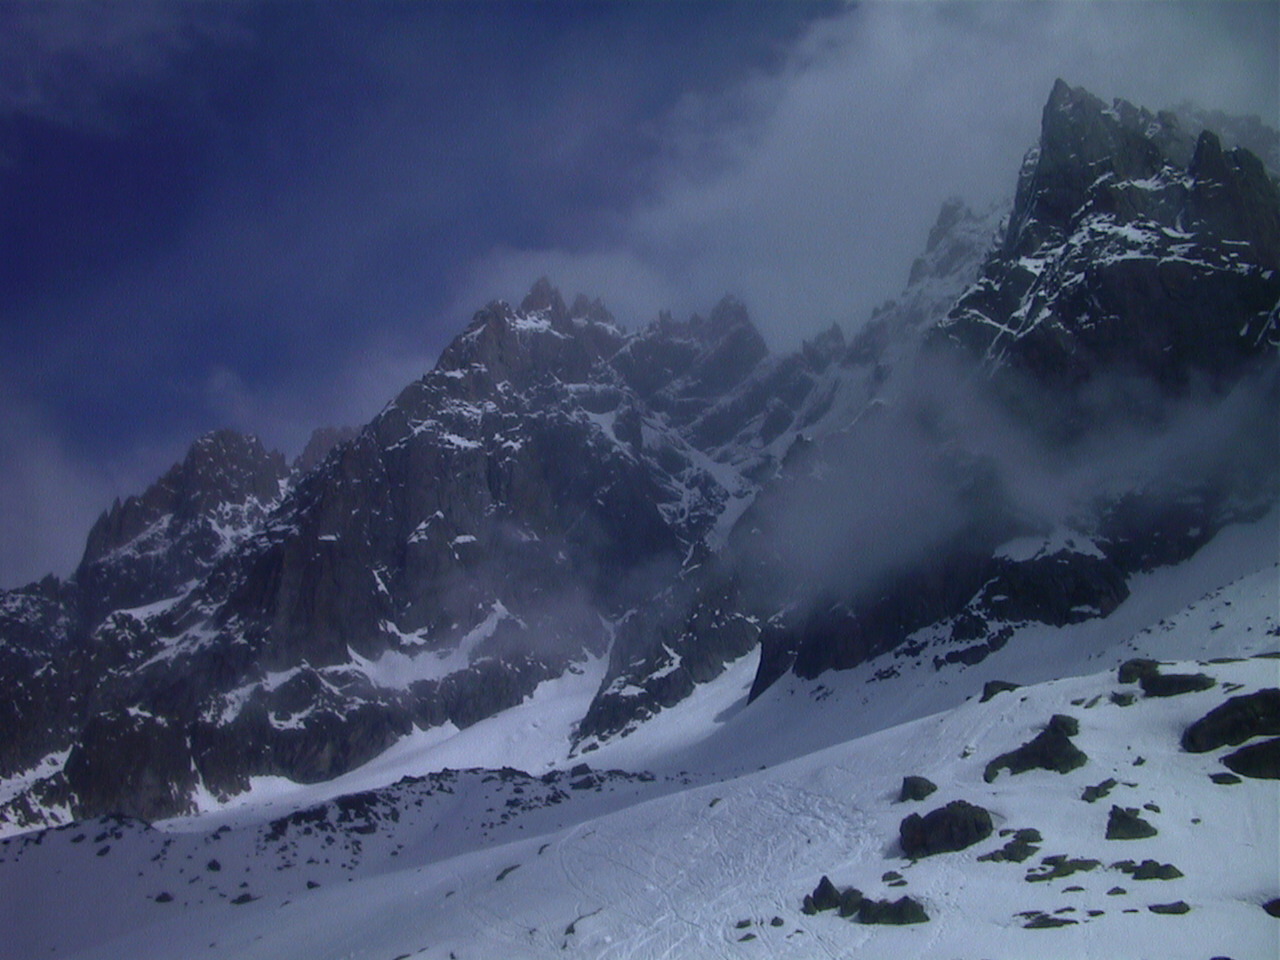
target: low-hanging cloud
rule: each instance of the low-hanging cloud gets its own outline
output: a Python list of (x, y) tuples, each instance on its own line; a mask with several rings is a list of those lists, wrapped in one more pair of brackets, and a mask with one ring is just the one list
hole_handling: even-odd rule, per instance
[(1277, 103), (1276, 10), (1262, 5), (1166, 4), (951, 4), (879, 3), (854, 6), (845, 15), (815, 23), (780, 72), (753, 76), (728, 93), (690, 95), (667, 119), (662, 134), (673, 145), (657, 188), (613, 225), (610, 242), (586, 250), (502, 248), (477, 264), (460, 298), (516, 297), (537, 275), (564, 276), (615, 304), (618, 315), (644, 321), (663, 306), (681, 314), (704, 310), (727, 291), (744, 299), (773, 347), (786, 349), (834, 321), (854, 330), (876, 304), (898, 292), (944, 198), (957, 193), (979, 204), (1011, 195), (1020, 157), (1037, 139), (1041, 108), (1056, 77), (1156, 109), (1189, 100), (1272, 117)]
[[(968, 550), (980, 559), (1005, 539), (1066, 528), (1089, 536), (1096, 531), (1100, 515), (1124, 498), (1137, 495), (1155, 512), (1174, 504), (1204, 503), (1207, 511), (1194, 525), (1243, 519), (1271, 504), (1280, 490), (1280, 429), (1273, 414), (1280, 394), (1280, 370), (1273, 364), (1243, 379), (1225, 394), (1206, 389), (1175, 397), (1159, 394), (1149, 385), (1102, 371), (1093, 384), (1103, 394), (1141, 399), (1139, 414), (1133, 404), (1095, 410), (1090, 427), (1069, 437), (1047, 428), (1041, 412), (1029, 418), (1007, 402), (1008, 392), (994, 392), (986, 375), (957, 359), (926, 355), (914, 368), (897, 373), (884, 397), (872, 403), (852, 427), (825, 440), (791, 467), (793, 477), (765, 494), (734, 536), (747, 570), (764, 570), (760, 590), (802, 612), (816, 601), (858, 601), (900, 575)], [(1016, 384), (1016, 372), (1005, 370), (1002, 389), (1044, 390), (1034, 383)]]

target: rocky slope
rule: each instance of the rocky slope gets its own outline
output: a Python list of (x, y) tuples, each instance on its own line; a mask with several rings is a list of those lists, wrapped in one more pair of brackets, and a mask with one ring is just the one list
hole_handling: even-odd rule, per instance
[(836, 326), (788, 357), (771, 356), (742, 304), (728, 297), (705, 316), (623, 332), (598, 301), (564, 299), (541, 280), (518, 307), (496, 302), (480, 311), (429, 372), (355, 433), (320, 435), (292, 467), (251, 438), (210, 434), (148, 491), (110, 508), (93, 528), (77, 573), (0, 595), (1, 772), (0, 815), (11, 829), (118, 811), (151, 820), (234, 798), (260, 775), (324, 782), (363, 764), (414, 731), (463, 729), (522, 702), (546, 682), (603, 662), (599, 688), (577, 722), (574, 745), (585, 754), (637, 728), (759, 648), (755, 697), (789, 673), (810, 678), (900, 650), (938, 646), (942, 664), (977, 664), (1028, 623), (1063, 625), (1106, 616), (1125, 600), (1134, 575), (1190, 557), (1228, 523), (1261, 515), (1277, 497), (1277, 450), (1255, 439), (1274, 429), (1280, 212), (1274, 179), (1251, 153), (1122, 102), (1110, 105), (1059, 82), (1046, 105), (1040, 144), (1027, 157), (1008, 216), (946, 204), (902, 296), (878, 310), (850, 344)]
[[(601, 749), (595, 761), (529, 773), (511, 768), (438, 770), (370, 790), (314, 788), (155, 827), (130, 818), (105, 817), (0, 841), (0, 894), (11, 911), (0, 957), (172, 957), (369, 958), (771, 956), (939, 954), (954, 957), (1271, 956), (1278, 938), (1276, 780), (1234, 772), (1240, 754), (1275, 748), (1277, 572), (1273, 564), (1181, 608), (1170, 583), (1154, 576), (1134, 589), (1148, 615), (1157, 598), (1171, 607), (1145, 631), (1083, 623), (1026, 637), (1035, 654), (1019, 653), (1017, 639), (978, 666), (936, 674), (927, 657), (893, 657), (902, 675), (867, 683), (884, 661), (810, 682), (792, 677), (746, 708), (715, 719), (692, 699), (669, 711), (696, 751), (682, 756), (659, 723)], [(741, 701), (745, 685), (739, 677), (705, 687), (726, 702)], [(1240, 542), (1219, 545), (1219, 559), (1244, 552)], [(623, 755), (643, 738), (649, 753)]]

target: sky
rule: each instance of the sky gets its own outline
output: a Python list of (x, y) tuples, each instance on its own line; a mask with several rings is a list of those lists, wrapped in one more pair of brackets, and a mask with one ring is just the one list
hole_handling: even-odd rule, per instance
[(202, 433), (230, 425), (294, 455), (318, 425), (363, 423), (423, 371), (476, 310), (492, 299), (516, 300), (543, 274), (566, 293), (599, 296), (624, 326), (639, 327), (665, 309), (686, 317), (731, 292), (744, 300), (772, 348), (785, 351), (834, 322), (853, 333), (875, 305), (900, 290), (943, 200), (957, 194), (977, 205), (1007, 199), (1054, 78), (1156, 109), (1184, 102), (1275, 120), (1280, 86), (1280, 5), (1273, 3), (768, 3), (632, 2), (68, 3), (0, 1), (0, 589), (75, 568), (91, 522), (113, 499), (142, 491)]

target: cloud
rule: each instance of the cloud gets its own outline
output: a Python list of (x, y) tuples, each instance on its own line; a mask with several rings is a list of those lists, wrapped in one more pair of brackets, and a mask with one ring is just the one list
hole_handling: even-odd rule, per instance
[(434, 354), (417, 345), (382, 341), (352, 350), (347, 363), (324, 382), (314, 384), (304, 393), (293, 383), (250, 385), (233, 369), (216, 363), (207, 370), (202, 387), (205, 406), (213, 423), (259, 437), (268, 448), (277, 449), (290, 458), (299, 454), (313, 432), (320, 427), (360, 427), (369, 421), (407, 385), (423, 376), (434, 364)]
[(51, 571), (63, 576), (71, 572), (83, 552), (85, 534), (100, 511), (110, 503), (111, 485), (106, 477), (88, 468), (68, 454), (41, 413), (0, 390), (0, 502), (3, 506), (4, 535), (0, 537), (0, 590), (25, 584)]
[(127, 3), (49, 1), (38, 3), (9, 3), (0, 8), (0, 117), (20, 113), (60, 123), (116, 129), (131, 118), (120, 107), (118, 98), (132, 89), (175, 92), (176, 86), (156, 83), (169, 77), (179, 62), (202, 43), (239, 44), (247, 42), (249, 36), (237, 23), (237, 11), (212, 5), (150, 1)]
[[(424, 369), (481, 305), (495, 297), (518, 300), (538, 276), (603, 300), (624, 324), (642, 324), (661, 311), (704, 312), (727, 291), (743, 297), (773, 347), (786, 350), (834, 320), (852, 332), (879, 301), (898, 292), (944, 198), (957, 193), (979, 200), (1010, 192), (1021, 153), (1035, 140), (1041, 107), (1054, 77), (1157, 107), (1185, 100), (1275, 117), (1277, 9), (1274, 4), (860, 4), (843, 11), (793, 6), (604, 5), (590, 16), (563, 18), (548, 5), (514, 5), (480, 23), (470, 5), (348, 6), (56, 3), (0, 4), (0, 122), (18, 112), (108, 136), (68, 141), (88, 155), (56, 155), (87, 198), (112, 197), (88, 224), (80, 207), (34, 206), (30, 221), (85, 240), (67, 262), (39, 262), (48, 283), (0, 321), (10, 383), (22, 391), (31, 430), (46, 429), (45, 468), (82, 491), (104, 490), (89, 517), (116, 491), (117, 463), (134, 457), (135, 492), (169, 463), (151, 450), (178, 453), (201, 431), (230, 424), (293, 452), (315, 425), (364, 422)], [(120, 171), (92, 152), (118, 134), (129, 189), (113, 190)], [(160, 97), (159, 125), (146, 126), (130, 107)]]
[(622, 314), (704, 310), (727, 291), (743, 297), (773, 347), (786, 350), (833, 321), (856, 329), (876, 304), (898, 292), (942, 202), (955, 193), (981, 204), (1011, 194), (1021, 156), (1037, 137), (1041, 109), (1055, 77), (1158, 109), (1187, 100), (1274, 117), (1277, 85), (1276, 10), (1264, 4), (941, 4), (881, 3), (857, 5), (844, 15), (815, 23), (779, 72), (753, 74), (728, 91), (691, 93), (658, 125), (667, 149), (655, 190), (615, 220), (607, 242), (584, 249), (502, 247), (475, 264), (467, 292), (492, 288), (508, 298), (542, 272), (613, 302), (615, 285), (621, 287)]
[[(862, 600), (908, 570), (914, 575), (936, 561), (952, 562), (970, 551), (980, 557), (1006, 539), (1065, 527), (1091, 535), (1108, 509), (1130, 497), (1155, 518), (1166, 510), (1172, 519), (1148, 532), (1175, 540), (1191, 528), (1232, 522), (1274, 505), (1280, 473), (1280, 435), (1274, 412), (1280, 392), (1280, 371), (1273, 365), (1243, 379), (1224, 395), (1205, 388), (1177, 398), (1161, 395), (1154, 385), (1100, 372), (1092, 383), (1101, 395), (1143, 400), (1141, 415), (1131, 403), (1093, 409), (1089, 429), (1067, 441), (1044, 430), (1043, 415), (1026, 416), (965, 360), (925, 355), (890, 379), (886, 392), (851, 428), (826, 438), (793, 461), (789, 479), (765, 492), (732, 537), (760, 594), (805, 611), (811, 603)], [(1016, 374), (1007, 370), (1000, 390), (1012, 388)], [(1018, 386), (1042, 395), (1043, 385), (1026, 381)]]

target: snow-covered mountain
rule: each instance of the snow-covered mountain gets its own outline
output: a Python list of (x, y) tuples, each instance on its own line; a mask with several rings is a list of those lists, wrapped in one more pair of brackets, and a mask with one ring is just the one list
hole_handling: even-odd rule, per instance
[[(559, 691), (543, 688), (527, 713), (507, 712), (452, 757), (487, 761), (489, 768), (432, 768), (452, 747), (424, 742), (389, 768), (306, 789), (261, 781), (248, 803), (152, 826), (131, 818), (102, 817), (0, 842), (0, 887), (10, 919), (0, 951), (4, 957), (300, 957), (810, 957), (870, 951), (966, 957), (1271, 956), (1280, 940), (1275, 869), (1279, 811), (1276, 782), (1231, 772), (1276, 724), (1277, 579), (1274, 514), (1265, 523), (1229, 528), (1190, 562), (1141, 576), (1108, 630), (1099, 619), (1062, 627), (1031, 627), (978, 666), (937, 672), (927, 656), (888, 655), (814, 683), (788, 679), (744, 708), (752, 671), (740, 663), (638, 732), (603, 747), (589, 767), (530, 737), (530, 722), (554, 723)], [(958, 851), (903, 851), (912, 815), (924, 822), (959, 801), (986, 812)], [(1011, 771), (1000, 760), (1042, 737), (1057, 728), (1081, 765)], [(1267, 557), (1271, 563), (1179, 608), (1188, 593)], [(1245, 720), (1225, 727), (1202, 721), (1226, 704), (1245, 705)], [(841, 896), (853, 915), (821, 899), (824, 876)], [(375, 790), (381, 772), (423, 770)], [(1225, 732), (1182, 747), (1188, 729)], [(504, 755), (528, 766), (502, 767)]]
[[(1061, 956), (1111, 955), (1098, 944), (1176, 942), (1166, 955), (1265, 955), (1277, 926), (1259, 906), (1275, 899), (1275, 744), (1255, 741), (1237, 784), (1214, 766), (1232, 750), (1182, 751), (1181, 730), (1230, 698), (1251, 695), (1239, 741), (1280, 734), (1267, 688), (1275, 686), (1280, 312), (1280, 202), (1274, 170), (1181, 115), (1103, 101), (1058, 82), (1007, 210), (946, 203), (902, 294), (876, 311), (850, 343), (837, 325), (788, 356), (772, 356), (741, 303), (728, 297), (703, 316), (623, 331), (598, 300), (566, 300), (544, 280), (520, 303), (485, 306), (426, 373), (359, 431), (321, 431), (294, 464), (231, 431), (207, 435), (153, 487), (102, 514), (75, 574), (0, 594), (0, 829), (0, 884), (21, 918), (0, 955), (495, 956), (823, 955), (863, 946), (977, 956), (1050, 951)], [(1195, 851), (1253, 844), (1234, 879)], [(1158, 827), (1152, 839), (1107, 839), (1109, 815)], [(905, 775), (932, 780), (936, 797), (893, 803)], [(74, 875), (99, 900), (50, 892)], [(1138, 657), (1197, 665), (1116, 667)]]

